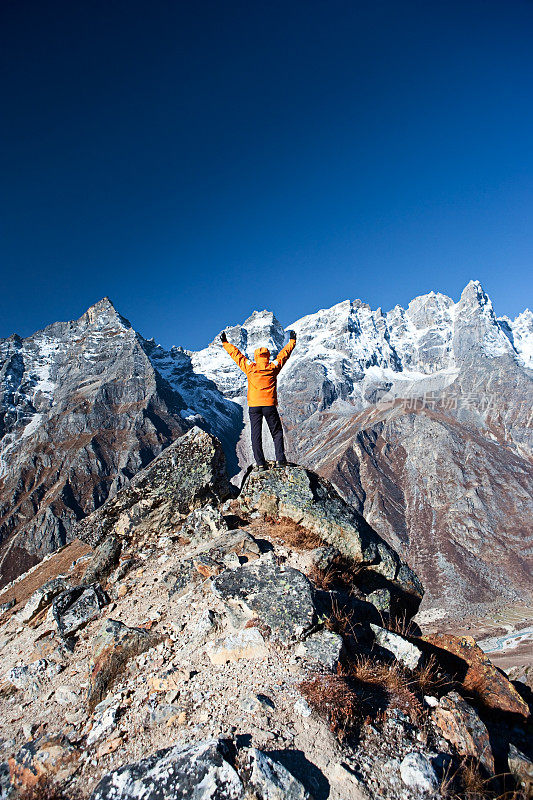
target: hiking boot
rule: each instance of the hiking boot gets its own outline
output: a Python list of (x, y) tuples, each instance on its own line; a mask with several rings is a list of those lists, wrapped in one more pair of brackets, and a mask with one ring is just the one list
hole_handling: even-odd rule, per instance
[(283, 467), (287, 466), (288, 462), (285, 460), (279, 460), (281, 461), (276, 461), (276, 466), (279, 467)]
[(259, 472), (261, 472), (266, 471), (267, 467), (265, 464), (256, 464), (254, 467), (254, 471)]

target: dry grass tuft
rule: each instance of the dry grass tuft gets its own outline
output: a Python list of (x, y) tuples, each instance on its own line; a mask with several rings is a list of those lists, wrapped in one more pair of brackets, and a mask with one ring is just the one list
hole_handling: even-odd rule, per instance
[(354, 679), (378, 690), (385, 693), (387, 697), (387, 706), (399, 709), (410, 716), (412, 722), (419, 722), (423, 715), (424, 711), (422, 704), (413, 691), (416, 687), (416, 683), (406, 669), (398, 662), (382, 662), (375, 660), (368, 656), (358, 656), (349, 666), (350, 672)]
[(317, 674), (311, 676), (300, 684), (299, 689), (312, 708), (327, 718), (331, 729), (341, 740), (355, 733), (366, 722), (383, 722), (388, 708), (396, 708), (408, 715), (415, 724), (422, 719), (424, 711), (421, 703), (412, 690), (412, 680), (405, 669), (396, 662), (390, 663), (380, 662), (368, 656), (359, 656), (347, 665), (339, 667), (337, 675)]
[(420, 666), (416, 667), (412, 674), (413, 680), (423, 695), (439, 693), (443, 691), (451, 689), (452, 683), (448, 677), (442, 674), (437, 660), (433, 654)]
[(312, 708), (327, 719), (331, 730), (338, 736), (341, 741), (347, 736), (355, 732), (364, 719), (364, 712), (362, 703), (349, 678), (344, 675), (325, 675), (319, 674), (302, 682), (299, 687), (302, 694)]
[(450, 766), (442, 778), (439, 790), (442, 797), (448, 800), (529, 800), (529, 795), (525, 790), (514, 788), (502, 791), (489, 788), (497, 784), (498, 779), (503, 779), (503, 786), (507, 784), (511, 776), (507, 773), (486, 778), (483, 775), (479, 762), (471, 758), (463, 758), (457, 767)]
[(15, 796), (16, 800), (81, 800), (82, 796), (78, 790), (70, 789), (69, 791), (57, 783), (50, 777), (42, 776), (34, 786), (17, 789)]
[(472, 759), (467, 759), (462, 762), (459, 775), (463, 792), (468, 796), (476, 797), (476, 796), (483, 796), (487, 788), (486, 781), (480, 771), (479, 765)]
[(307, 575), (317, 588), (326, 591), (339, 590), (344, 591), (349, 594), (358, 593), (357, 588), (354, 583), (354, 579), (359, 572), (363, 569), (362, 565), (347, 557), (339, 555), (325, 570), (321, 569), (315, 565), (312, 566)]
[(417, 636), (418, 627), (407, 615), (405, 611), (403, 615), (391, 617), (386, 619), (380, 614), (383, 627), (406, 638)]
[(325, 623), (325, 627), (329, 630), (340, 635), (344, 638), (355, 636), (355, 627), (353, 621), (353, 617), (346, 609), (341, 606), (336, 598), (332, 595), (331, 602), (331, 614)]
[(319, 535), (305, 528), (286, 517), (276, 517), (266, 516), (265, 519), (272, 527), (268, 534), (272, 540), (285, 544), (294, 549), (299, 550), (312, 550), (328, 544)]

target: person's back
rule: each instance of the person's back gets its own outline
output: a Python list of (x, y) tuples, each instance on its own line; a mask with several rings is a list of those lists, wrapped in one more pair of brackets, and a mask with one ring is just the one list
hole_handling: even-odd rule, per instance
[(266, 420), (274, 442), (277, 465), (286, 465), (282, 427), (277, 407), (277, 377), (281, 368), (285, 364), (296, 344), (296, 335), (294, 331), (290, 331), (290, 339), (274, 361), (270, 361), (270, 351), (265, 347), (260, 347), (254, 351), (254, 362), (248, 359), (233, 345), (227, 341), (225, 331), (221, 335), (221, 340), (224, 348), (246, 375), (248, 379), (248, 391), (247, 396), (251, 428), (252, 448), (258, 469), (264, 469), (266, 465), (262, 444), (262, 418)]

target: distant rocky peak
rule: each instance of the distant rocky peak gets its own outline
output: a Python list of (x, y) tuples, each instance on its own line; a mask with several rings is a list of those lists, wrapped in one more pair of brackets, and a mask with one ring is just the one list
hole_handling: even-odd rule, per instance
[(458, 305), (458, 310), (468, 313), (469, 310), (476, 312), (481, 311), (495, 319), (492, 303), (489, 297), (478, 280), (471, 280), (465, 287), (462, 292)]
[(249, 357), (253, 357), (254, 350), (259, 347), (267, 347), (272, 353), (276, 353), (282, 348), (285, 338), (284, 329), (273, 313), (265, 309), (261, 311), (255, 311), (240, 325), (232, 326), (225, 329), (228, 336), (228, 340), (242, 350)]
[(514, 326), (529, 330), (533, 333), (533, 311), (527, 308), (518, 315), (515, 319), (513, 324)]
[(105, 297), (90, 307), (80, 319), (80, 322), (86, 322), (92, 327), (102, 328), (117, 327), (126, 328), (130, 329), (132, 327), (130, 322), (117, 311), (113, 303), (108, 297)]
[(432, 291), (427, 294), (416, 297), (409, 303), (408, 308), (406, 312), (409, 318), (417, 329), (426, 328), (432, 325), (444, 322), (451, 322), (451, 311), (454, 304), (453, 299), (443, 294)]
[(507, 317), (502, 317), (498, 318), (498, 323), (513, 345), (524, 365), (530, 369), (533, 369), (533, 312), (527, 308), (512, 321)]
[(327, 309), (321, 309), (314, 313), (306, 316), (298, 320), (290, 326), (299, 334), (305, 337), (312, 338), (322, 332), (327, 332), (336, 333), (348, 330), (350, 327), (350, 318), (356, 316), (358, 310), (363, 309), (370, 310), (370, 307), (358, 300), (352, 301), (348, 300), (344, 300)]
[(242, 327), (246, 328), (250, 328), (256, 325), (273, 324), (279, 324), (273, 313), (264, 308), (262, 311), (254, 310), (250, 316), (245, 321)]
[(516, 357), (517, 351), (513, 343), (513, 338), (505, 323), (497, 319), (490, 299), (483, 289), (479, 281), (471, 280), (464, 289), (454, 311), (455, 321), (453, 346), (456, 359), (460, 363), (466, 361), (470, 363), (480, 352), (486, 357), (497, 357), (508, 355)]

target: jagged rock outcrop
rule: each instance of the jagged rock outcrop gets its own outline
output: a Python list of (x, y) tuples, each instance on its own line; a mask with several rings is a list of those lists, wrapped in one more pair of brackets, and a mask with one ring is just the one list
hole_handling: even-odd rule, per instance
[(482, 704), (495, 711), (529, 717), (528, 704), (500, 670), (493, 665), (490, 659), (481, 649), (472, 637), (458, 637), (448, 634), (428, 634), (422, 637), (421, 644), (430, 653), (438, 654), (439, 661), (446, 664), (449, 673), (453, 675), (455, 669), (460, 671), (459, 679), (466, 690)]
[(446, 740), (452, 744), (460, 755), (476, 759), (485, 769), (487, 774), (493, 774), (495, 767), (494, 760), (487, 728), (473, 708), (456, 692), (451, 692), (442, 698), (432, 712), (432, 719)]
[(425, 592), (417, 576), (410, 567), (399, 558), (397, 554), (367, 523), (357, 510), (344, 502), (333, 487), (314, 473), (301, 467), (288, 466), (261, 472), (251, 471), (245, 480), (239, 496), (239, 504), (244, 510), (251, 511), (256, 510), (275, 517), (285, 517), (316, 534), (358, 565), (357, 584), (369, 594), (374, 591), (384, 590), (401, 597), (400, 603), (404, 611), (408, 604), (411, 616), (416, 611)]
[(179, 747), (169, 748), (137, 763), (120, 769), (104, 778), (91, 796), (91, 800), (159, 800), (162, 796), (168, 800), (178, 800), (189, 797), (199, 800), (240, 800), (252, 796), (258, 800), (313, 800), (302, 785), (283, 765), (272, 760), (266, 753), (253, 748), (247, 756), (249, 763), (247, 770), (240, 775), (232, 764), (231, 754), (221, 741), (208, 741), (189, 747)]
[(98, 617), (102, 608), (109, 603), (109, 599), (98, 582), (88, 585), (82, 584), (76, 587), (67, 589), (55, 598), (52, 605), (53, 613), (60, 635), (66, 639), (76, 633), (90, 621)]
[[(26, 623), (22, 623), (20, 600), (0, 623), (4, 672), (0, 678), (0, 752), (9, 762), (12, 785), (38, 792), (78, 792), (83, 800), (154, 800), (177, 797), (330, 800), (421, 800), (429, 794), (440, 800), (440, 786), (446, 775), (457, 798), (465, 787), (464, 757), (481, 760), (479, 781), (490, 779), (499, 790), (504, 785), (493, 775), (509, 763), (527, 777), (529, 707), (519, 716), (505, 704), (518, 690), (483, 661), (483, 685), (475, 665), (477, 650), (469, 642), (468, 655), (436, 648), (430, 637), (409, 623), (409, 591), (398, 593), (395, 614), (380, 609), (384, 588), (369, 591), (368, 575), (378, 575), (397, 588), (401, 562), (391, 546), (384, 547), (328, 483), (304, 468), (289, 467), (249, 476), (241, 497), (224, 500), (213, 479), (221, 445), (211, 436), (194, 428), (137, 475), (109, 504), (135, 493), (135, 504), (147, 511), (128, 517), (127, 534), (120, 537), (115, 516), (104, 508), (94, 513), (113, 524), (104, 527), (103, 546), (80, 557), (79, 542), (67, 546), (0, 595), (0, 603), (8, 603), (16, 591), (29, 605)], [(178, 481), (165, 493), (179, 449), (199, 457), (188, 482)], [(115, 562), (112, 536), (121, 538), (120, 563), (109, 572), (108, 556)], [(102, 585), (78, 583), (92, 569), (101, 575)], [(502, 696), (505, 705), (484, 702), (483, 691)], [(57, 631), (69, 634), (70, 647), (57, 648)], [(38, 574), (46, 576), (37, 602), (35, 584)], [(33, 659), (39, 647), (47, 649), (45, 658)], [(105, 600), (88, 604), (87, 592)], [(411, 570), (408, 586), (420, 584)], [(190, 512), (201, 496), (206, 504)], [(62, 584), (71, 587), (50, 598)], [(365, 560), (371, 543), (374, 561)]]
[(80, 751), (72, 745), (66, 736), (59, 734), (54, 736), (43, 736), (27, 743), (13, 756), (9, 760), (10, 777), (13, 786), (24, 791), (38, 789), (40, 781), (44, 778), (53, 778), (56, 782), (60, 782), (69, 776), (73, 768), (75, 768), (80, 758)]
[(95, 549), (92, 559), (83, 576), (83, 583), (88, 584), (101, 581), (107, 577), (118, 563), (122, 549), (122, 540), (117, 536), (109, 535), (102, 540)]
[(232, 491), (226, 471), (226, 462), (220, 442), (195, 426), (170, 446), (132, 479), (127, 487), (121, 490), (100, 509), (76, 525), (76, 535), (93, 546), (97, 545), (113, 533), (117, 536), (126, 537), (135, 529), (138, 535), (141, 531), (158, 531), (159, 535), (172, 532), (188, 513), (210, 502), (215, 503), (221, 502), (231, 495)]
[(102, 702), (110, 690), (115, 679), (124, 669), (128, 661), (132, 658), (155, 646), (159, 640), (147, 631), (136, 628), (131, 628), (116, 620), (109, 619), (104, 622), (94, 640), (89, 676), (90, 680), (88, 696), (88, 705), (89, 711), (93, 711), (98, 703)]
[(121, 800), (154, 800), (161, 796), (172, 800), (195, 796), (200, 800), (237, 800), (244, 797), (244, 789), (237, 773), (225, 755), (223, 746), (217, 742), (208, 742), (190, 747), (176, 747), (161, 751), (135, 765), (120, 768), (117, 772), (106, 776), (93, 793), (90, 800), (106, 800), (111, 797)]

